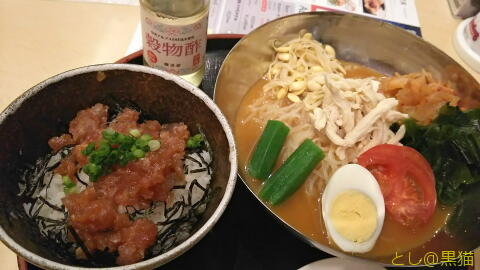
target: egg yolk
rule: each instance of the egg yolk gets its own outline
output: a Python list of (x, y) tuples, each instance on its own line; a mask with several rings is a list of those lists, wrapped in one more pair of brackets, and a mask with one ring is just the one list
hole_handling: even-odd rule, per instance
[(331, 207), (329, 216), (336, 231), (343, 237), (354, 242), (361, 243), (369, 239), (375, 231), (377, 224), (377, 213), (376, 208), (372, 200), (364, 194), (355, 190), (349, 190), (342, 193), (335, 198)]

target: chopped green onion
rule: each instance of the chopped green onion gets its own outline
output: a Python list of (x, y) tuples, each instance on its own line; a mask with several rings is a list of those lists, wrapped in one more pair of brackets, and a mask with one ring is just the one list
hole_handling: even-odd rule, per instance
[(104, 158), (104, 156), (103, 156), (97, 152), (96, 151), (90, 154), (88, 159), (90, 163), (101, 163)]
[(93, 163), (87, 163), (83, 168), (84, 172), (90, 177), (90, 181), (94, 182), (102, 175), (103, 171), (102, 169), (103, 169), (101, 165)]
[(187, 142), (187, 148), (193, 149), (191, 148), (196, 148), (200, 147), (204, 139), (202, 133), (201, 135), (200, 133), (190, 137), (189, 138)]
[(140, 136), (140, 139), (148, 142), (148, 141), (152, 139), (152, 136), (148, 134), (144, 134)]
[(91, 174), (98, 175), (101, 169), (101, 166), (96, 164), (89, 164), (91, 165), (90, 170), (93, 173)]
[(123, 165), (125, 165), (129, 162), (135, 159), (135, 157), (132, 152), (128, 152), (127, 154), (126, 152), (125, 159), (126, 163)]
[(132, 152), (135, 157), (138, 158), (143, 158), (145, 156), (145, 152), (143, 150), (137, 149), (136, 150)]
[(141, 138), (139, 140), (138, 138), (135, 142), (135, 146), (138, 148), (143, 148), (148, 145), (149, 140), (145, 140)]
[[(128, 158), (127, 155), (122, 156), (119, 160), (119, 162), (120, 166), (124, 166), (128, 164), (128, 163), (131, 159)], [(130, 151), (129, 154), (131, 154)]]
[(124, 144), (127, 142), (129, 136), (127, 136), (123, 134), (117, 133), (118, 134), (115, 139), (115, 141), (113, 141), (113, 143)]
[(125, 136), (125, 137), (122, 143), (125, 144), (130, 145), (134, 143), (135, 142), (135, 138), (130, 136)]
[(140, 149), (135, 145), (133, 145), (130, 149), (131, 152), (135, 152), (133, 151)]
[(116, 133), (112, 128), (109, 128), (105, 129), (102, 133), (102, 137), (106, 140), (111, 140), (115, 135)]
[(128, 151), (135, 141), (135, 138), (131, 136), (125, 136), (123, 135), (119, 137), (115, 143), (118, 147), (120, 149), (124, 151)]
[(159, 140), (151, 140), (148, 142), (148, 146), (150, 149), (150, 151), (155, 151), (159, 149), (161, 144)]
[(66, 187), (72, 187), (76, 185), (76, 183), (72, 181), (68, 175), (62, 177), (63, 185)]
[(133, 136), (133, 137), (137, 137), (137, 138), (141, 136), (140, 130), (136, 129), (131, 129), (129, 132), (129, 134)]
[(90, 143), (83, 151), (82, 149), (82, 154), (87, 156), (88, 155), (94, 151), (95, 149), (95, 143)]
[[(102, 133), (102, 140), (98, 142), (91, 142), (82, 152), (82, 154), (88, 157), (88, 163), (84, 165), (83, 170), (89, 177), (92, 182), (96, 181), (100, 177), (109, 173), (112, 169), (111, 167), (116, 164), (123, 166), (127, 165), (131, 161), (144, 157), (152, 149), (157, 150), (160, 146), (160, 142), (157, 140), (152, 140), (152, 136), (148, 134), (144, 134), (142, 135), (138, 129), (131, 129), (128, 134), (122, 134), (117, 132), (111, 128), (107, 128)], [(151, 145), (149, 141), (155, 141), (151, 143)], [(99, 148), (95, 148), (97, 144)]]
[(99, 150), (98, 148), (97, 152), (100, 157), (105, 157), (110, 153), (111, 147), (108, 143), (103, 143), (103, 141), (100, 145)]
[(64, 193), (67, 195), (75, 192), (76, 190), (76, 186), (72, 187), (69, 187), (71, 188), (65, 187), (64, 188)]
[(114, 135), (116, 132), (114, 129), (109, 127), (110, 128), (105, 129), (103, 132), (110, 135)]
[(118, 150), (112, 150), (109, 155), (108, 155), (104, 161), (104, 163), (108, 165), (112, 165), (116, 163), (119, 159), (120, 154)]
[(64, 176), (63, 175), (62, 179), (64, 187), (64, 192), (65, 194), (69, 194), (76, 191), (75, 187), (76, 189), (76, 183), (72, 181), (68, 175)]

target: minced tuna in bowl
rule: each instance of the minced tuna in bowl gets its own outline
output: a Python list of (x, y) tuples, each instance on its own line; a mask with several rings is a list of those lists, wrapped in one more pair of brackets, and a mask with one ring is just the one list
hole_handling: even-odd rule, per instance
[(130, 108), (109, 112), (107, 105), (98, 104), (78, 112), (69, 125), (69, 132), (52, 138), (47, 142), (53, 151), (26, 172), (19, 186), (26, 213), (37, 225), (43, 237), (56, 243), (80, 260), (92, 260), (105, 255), (113, 257), (118, 265), (132, 264), (167, 251), (190, 236), (193, 227), (204, 211), (211, 192), (212, 156), (208, 142), (202, 133), (191, 134), (184, 123), (160, 123), (155, 120), (140, 121), (140, 112)]

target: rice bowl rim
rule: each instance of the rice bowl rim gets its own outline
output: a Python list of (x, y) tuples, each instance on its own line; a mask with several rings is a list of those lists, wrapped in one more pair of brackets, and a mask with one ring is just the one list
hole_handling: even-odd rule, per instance
[(158, 76), (168, 81), (172, 81), (185, 90), (202, 100), (205, 105), (212, 111), (221, 125), (227, 139), (229, 147), (229, 153), (230, 171), (224, 194), (215, 210), (205, 223), (194, 233), (190, 235), (187, 239), (168, 251), (147, 260), (132, 264), (123, 266), (107, 267), (82, 267), (63, 264), (47, 259), (28, 250), (20, 245), (6, 233), (2, 226), (0, 226), (0, 240), (16, 253), (34, 264), (51, 269), (65, 270), (76, 269), (110, 269), (114, 270), (149, 269), (165, 264), (186, 252), (197, 243), (211, 230), (225, 210), (232, 196), (236, 184), (237, 168), (237, 152), (232, 131), (224, 115), (219, 108), (209, 96), (205, 93), (185, 80), (175, 75), (170, 74), (164, 71), (144, 66), (131, 64), (101, 64), (77, 68), (55, 75), (41, 82), (28, 90), (18, 97), (3, 110), (0, 114), (0, 124), (10, 115), (16, 112), (24, 102), (48, 86), (65, 79), (86, 73), (103, 71), (120, 70), (130, 71), (144, 73)]

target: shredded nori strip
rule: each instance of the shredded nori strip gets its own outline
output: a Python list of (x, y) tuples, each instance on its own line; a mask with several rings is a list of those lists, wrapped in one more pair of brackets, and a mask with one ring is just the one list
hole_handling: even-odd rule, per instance
[(195, 169), (190, 171), (191, 173), (195, 173), (207, 171), (207, 168), (201, 168), (199, 169)]
[(63, 213), (66, 210), (63, 208), (61, 208), (52, 204), (49, 202), (44, 198), (40, 196), (37, 198), (44, 203), (44, 204), (57, 211), (59, 211)]
[(196, 154), (199, 158), (203, 164), (204, 165), (205, 165), (208, 171), (209, 176), (210, 175), (212, 174), (211, 171), (211, 164), (207, 163), (203, 157), (203, 156), (198, 153), (196, 153)]
[(71, 226), (67, 226), (68, 230), (71, 234), (75, 240), (76, 242), (82, 250), (88, 259), (91, 260), (93, 259), (93, 257), (88, 250), (79, 236), (76, 232), (74, 228)]
[(77, 170), (76, 175), (76, 177), (78, 181), (79, 182), (85, 186), (88, 186), (88, 184), (81, 180), (80, 176), (79, 176), (81, 169), (79, 170)]
[(188, 155), (184, 157), (186, 158), (185, 159), (191, 160), (192, 161), (198, 164), (198, 166), (202, 166), (202, 163), (196, 159)]

